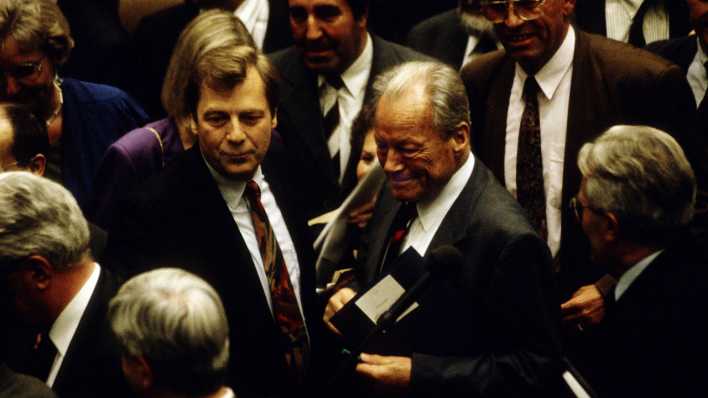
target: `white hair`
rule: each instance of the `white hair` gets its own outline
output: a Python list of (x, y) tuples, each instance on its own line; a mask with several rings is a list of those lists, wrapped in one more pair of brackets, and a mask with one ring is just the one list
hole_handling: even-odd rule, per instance
[(223, 305), (216, 291), (204, 280), (186, 271), (175, 268), (162, 268), (140, 274), (127, 281), (110, 302), (108, 316), (113, 334), (125, 355), (144, 358), (150, 364), (157, 385), (169, 391), (186, 394), (201, 395), (214, 392), (222, 385), (229, 359), (229, 328)]
[(680, 146), (670, 135), (660, 130), (646, 126), (619, 125), (612, 127), (593, 142), (585, 144), (581, 149), (578, 156), (578, 165), (585, 180), (585, 193), (589, 203), (594, 207), (615, 212), (635, 225), (625, 225), (625, 232), (629, 232), (634, 239), (659, 239), (667, 235), (667, 232), (685, 225), (690, 221), (693, 215), (696, 192), (696, 184), (693, 171)]
[(70, 192), (60, 185), (48, 179), (22, 171), (0, 173), (0, 265), (19, 261), (32, 255), (40, 255), (58, 269), (70, 267), (89, 255), (89, 231), (87, 223), (76, 201)]

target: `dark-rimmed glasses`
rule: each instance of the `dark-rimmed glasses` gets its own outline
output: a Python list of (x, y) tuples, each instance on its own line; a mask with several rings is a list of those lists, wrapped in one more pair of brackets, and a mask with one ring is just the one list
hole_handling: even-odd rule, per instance
[(480, 0), (480, 8), (486, 19), (493, 23), (500, 23), (504, 21), (509, 13), (515, 12), (518, 17), (525, 21), (533, 20), (539, 18), (542, 14), (541, 7), (546, 0)]
[(1, 76), (1, 80), (4, 82), (7, 78), (7, 77), (11, 77), (17, 80), (24, 80), (29, 79), (38, 75), (43, 69), (43, 64), (44, 56), (38, 60), (26, 62), (11, 66), (0, 71)]

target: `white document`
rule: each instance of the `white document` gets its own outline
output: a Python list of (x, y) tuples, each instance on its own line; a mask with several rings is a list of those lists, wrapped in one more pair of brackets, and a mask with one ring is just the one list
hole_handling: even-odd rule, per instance
[[(387, 275), (355, 302), (356, 306), (376, 325), (378, 318), (392, 306), (398, 298), (402, 296), (405, 290), (391, 275)], [(398, 322), (416, 308), (418, 307), (418, 303), (414, 302), (395, 320)]]

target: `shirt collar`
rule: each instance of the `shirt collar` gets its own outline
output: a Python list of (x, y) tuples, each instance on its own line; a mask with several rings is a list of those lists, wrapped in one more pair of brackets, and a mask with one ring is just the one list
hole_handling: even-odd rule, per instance
[(428, 202), (422, 201), (416, 204), (418, 219), (425, 232), (430, 231), (440, 225), (440, 224), (452, 205), (464, 188), (472, 173), (475, 162), (474, 156), (470, 153), (466, 161), (452, 176), (440, 192), (435, 198)]
[[(246, 181), (228, 179), (215, 170), (205, 158), (202, 153), (202, 157), (210, 173), (214, 179), (228, 206), (237, 205), (240, 201), (245, 190)], [(262, 188), (261, 180), (262, 182), (264, 178), (260, 165), (256, 170), (252, 179)]]
[[(576, 36), (573, 27), (569, 26), (567, 34), (559, 48), (552, 57), (534, 76), (542, 91), (547, 100), (551, 100), (565, 75), (571, 69), (575, 48)], [(528, 75), (517, 62), (516, 67), (517, 78), (523, 83)]]
[(69, 346), (81, 319), (90, 300), (97, 283), (101, 269), (97, 263), (93, 263), (94, 267), (90, 277), (86, 280), (81, 288), (61, 312), (53, 324), (49, 332), (49, 336), (57, 351), (62, 357), (66, 355)]
[(697, 50), (696, 57), (701, 65), (705, 65), (705, 64), (708, 60), (708, 56), (703, 49), (701, 45), (700, 39), (697, 34), (696, 36), (697, 44)]
[[(355, 97), (363, 96), (369, 77), (373, 60), (373, 48), (372, 39), (368, 32), (366, 34), (366, 43), (362, 52), (352, 64), (340, 76), (348, 93)], [(318, 75), (318, 88), (324, 83), (325, 79), (323, 75)]]
[(650, 264), (659, 255), (663, 252), (663, 250), (659, 250), (646, 257), (633, 266), (623, 274), (621, 276), (615, 288), (614, 295), (615, 293), (615, 301), (618, 301), (621, 297), (636, 279)]

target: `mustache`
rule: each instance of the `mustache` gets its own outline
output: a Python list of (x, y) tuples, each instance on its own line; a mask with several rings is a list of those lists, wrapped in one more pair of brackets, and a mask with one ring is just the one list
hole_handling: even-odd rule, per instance
[(335, 46), (334, 43), (330, 40), (326, 38), (321, 38), (316, 40), (306, 40), (302, 43), (302, 47), (304, 51), (316, 51), (314, 52), (321, 51), (330, 50), (336, 47)]

